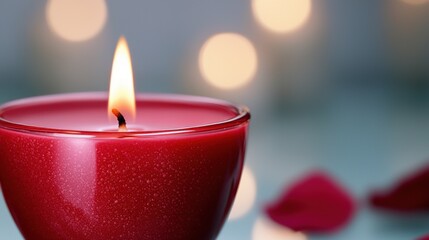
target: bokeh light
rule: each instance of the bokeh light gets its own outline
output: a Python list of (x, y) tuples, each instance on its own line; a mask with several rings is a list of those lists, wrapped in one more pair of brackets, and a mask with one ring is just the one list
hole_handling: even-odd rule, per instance
[(402, 2), (413, 5), (417, 5), (424, 4), (429, 2), (429, 0), (401, 0)]
[(311, 0), (252, 0), (252, 7), (253, 13), (258, 22), (263, 26), (271, 31), (279, 33), (284, 33), (293, 31), (299, 28), (306, 22), (310, 15), (311, 11)]
[(213, 36), (206, 41), (200, 51), (199, 58), (199, 64), (200, 70), (204, 78), (212, 85), (222, 89), (234, 89), (243, 86), (253, 78), (256, 72), (257, 66), (257, 56), (256, 51), (252, 43), (247, 39), (239, 34), (231, 33), (222, 33)]
[(273, 240), (306, 240), (308, 239), (306, 235), (300, 232), (296, 232), (281, 226), (267, 219), (260, 217), (256, 221), (253, 227), (252, 238), (254, 240), (268, 240), (266, 239)]
[(243, 170), (238, 190), (232, 209), (229, 216), (229, 220), (237, 219), (243, 216), (250, 211), (254, 204), (256, 197), (257, 191), (257, 187), (255, 178), (253, 172), (249, 168), (245, 166)]
[(103, 28), (107, 19), (107, 8), (105, 0), (49, 0), (46, 7), (46, 17), (48, 24), (52, 31), (62, 38), (71, 41), (84, 41), (90, 39), (99, 33)]

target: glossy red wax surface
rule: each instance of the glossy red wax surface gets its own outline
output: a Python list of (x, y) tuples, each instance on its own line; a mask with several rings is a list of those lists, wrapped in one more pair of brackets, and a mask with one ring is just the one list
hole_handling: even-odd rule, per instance
[[(198, 116), (199, 103), (192, 104), (195, 99), (175, 95), (173, 100), (164, 101), (159, 105), (184, 103), (186, 117), (180, 117), (180, 109), (169, 121), (181, 119), (201, 117), (206, 123), (181, 129), (152, 127), (151, 131), (121, 133), (113, 132), (108, 134), (89, 131), (80, 132), (57, 130), (48, 126), (17, 129), (13, 124), (0, 122), (0, 181), (5, 199), (14, 218), (23, 235), (27, 239), (215, 239), (228, 213), (235, 195), (244, 158), (248, 121), (248, 114), (221, 102), (202, 104), (206, 111), (212, 109), (211, 115), (216, 115), (215, 122), (208, 122), (207, 115)], [(228, 116), (231, 111), (236, 115), (231, 119), (219, 120)], [(6, 116), (4, 111), (0, 111), (0, 117)], [(140, 103), (144, 105), (145, 100), (140, 99)], [(186, 106), (195, 109), (190, 112)], [(161, 122), (169, 122), (163, 117)], [(152, 103), (156, 105), (157, 97)]]

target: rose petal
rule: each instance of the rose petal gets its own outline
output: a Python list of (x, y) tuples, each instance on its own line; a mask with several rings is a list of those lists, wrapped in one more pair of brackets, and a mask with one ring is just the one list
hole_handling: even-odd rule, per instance
[(310, 174), (305, 178), (285, 190), (278, 200), (266, 207), (266, 212), (272, 220), (284, 226), (297, 231), (329, 232), (338, 230), (350, 220), (354, 213), (356, 208), (352, 197), (337, 183), (326, 174), (318, 171)]
[(410, 212), (429, 211), (429, 166), (428, 166), (418, 170), (418, 171), (409, 175), (402, 179), (392, 187), (387, 190), (373, 192), (370, 196), (370, 202), (374, 207), (389, 210), (400, 212)]
[(429, 240), (429, 235), (425, 235), (425, 236), (419, 238), (416, 240)]

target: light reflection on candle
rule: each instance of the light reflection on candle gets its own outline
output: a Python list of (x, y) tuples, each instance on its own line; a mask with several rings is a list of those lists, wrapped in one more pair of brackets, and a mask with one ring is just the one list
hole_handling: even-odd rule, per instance
[[(58, 173), (56, 179), (60, 191), (64, 199), (74, 207), (85, 213), (90, 218), (93, 214), (94, 208), (93, 210), (96, 182), (96, 161), (90, 161), (87, 159), (95, 159), (95, 149), (92, 142), (88, 141), (71, 139), (67, 142), (70, 147), (58, 146), (56, 150), (52, 151), (57, 152), (56, 157), (56, 169)], [(52, 148), (56, 147), (52, 144)], [(75, 150), (79, 148), (79, 152)]]
[(105, 25), (107, 18), (107, 6), (105, 0), (48, 0), (46, 7), (46, 17), (48, 24), (52, 31), (62, 38), (71, 41), (84, 41), (93, 37), (99, 33)]
[(299, 28), (306, 22), (310, 15), (311, 11), (311, 0), (252, 0), (252, 7), (253, 13), (258, 22), (264, 27), (271, 31), (278, 33), (284, 33), (293, 31)]
[(266, 239), (273, 240), (308, 240), (307, 236), (301, 232), (296, 232), (292, 230), (286, 228), (264, 218), (260, 217), (256, 221), (253, 228), (252, 235), (252, 240), (268, 240)]
[(246, 166), (243, 169), (243, 170), (238, 190), (232, 209), (229, 215), (229, 220), (232, 220), (240, 218), (250, 211), (254, 204), (256, 198), (257, 192), (257, 188), (256, 181), (254, 175), (251, 170), (251, 169)]
[(211, 84), (216, 87), (223, 89), (233, 89), (241, 87), (247, 84), (255, 75), (257, 67), (257, 56), (256, 51), (252, 43), (247, 39), (239, 34), (231, 33), (220, 33), (209, 38), (200, 50), (199, 59), (199, 68), (204, 78)]
[(112, 113), (112, 110), (115, 109), (123, 115), (127, 121), (135, 119), (136, 112), (136, 108), (134, 86), (132, 66), (130, 53), (127, 42), (125, 38), (122, 35), (118, 41), (113, 60), (110, 84), (109, 95), (108, 107), (107, 112), (110, 120), (116, 120)]

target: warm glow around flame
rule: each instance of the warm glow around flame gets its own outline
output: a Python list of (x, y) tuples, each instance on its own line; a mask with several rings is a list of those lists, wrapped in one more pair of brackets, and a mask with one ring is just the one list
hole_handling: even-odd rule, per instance
[(133, 76), (131, 58), (127, 42), (125, 38), (121, 36), (117, 44), (116, 50), (114, 56), (111, 75), (109, 95), (108, 108), (107, 112), (110, 119), (115, 119), (112, 113), (112, 109), (117, 109), (124, 116), (127, 121), (131, 120), (132, 121), (135, 119), (136, 111), (135, 97)]

